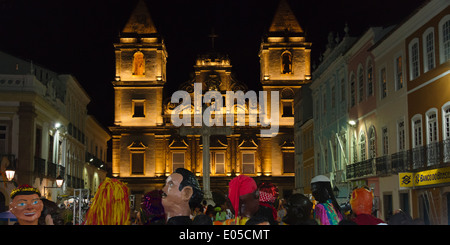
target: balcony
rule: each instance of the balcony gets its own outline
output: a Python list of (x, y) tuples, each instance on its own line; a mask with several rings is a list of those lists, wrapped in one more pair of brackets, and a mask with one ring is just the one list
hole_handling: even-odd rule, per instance
[(86, 152), (85, 155), (85, 161), (89, 164), (94, 166), (104, 171), (107, 171), (107, 167), (106, 163), (105, 163), (101, 160), (96, 157), (92, 154), (88, 152)]
[(353, 180), (376, 176), (387, 176), (401, 172), (408, 171), (417, 171), (429, 168), (436, 168), (450, 165), (450, 139), (414, 148), (410, 150), (398, 152), (390, 155), (383, 156), (376, 158), (354, 163), (346, 166), (346, 175), (348, 180)]
[(347, 179), (357, 179), (365, 177), (376, 176), (375, 159), (369, 159), (363, 161), (348, 165), (347, 168)]
[(51, 162), (49, 162), (44, 159), (35, 156), (34, 161), (34, 172), (37, 176), (41, 178), (45, 178), (56, 179), (58, 175), (61, 175), (64, 179), (65, 171), (65, 167)]
[(84, 180), (80, 178), (74, 177), (76, 176), (67, 175), (66, 184), (69, 187), (76, 189), (80, 189), (84, 188)]

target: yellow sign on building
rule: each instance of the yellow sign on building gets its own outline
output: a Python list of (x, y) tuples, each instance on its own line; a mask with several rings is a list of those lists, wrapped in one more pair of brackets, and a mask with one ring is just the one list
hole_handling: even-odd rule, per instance
[(446, 183), (450, 183), (450, 167), (428, 170), (415, 173), (399, 173), (399, 183), (400, 187), (406, 187), (406, 188), (426, 186), (430, 185)]
[(399, 183), (400, 187), (412, 188), (413, 187), (414, 173), (399, 173)]

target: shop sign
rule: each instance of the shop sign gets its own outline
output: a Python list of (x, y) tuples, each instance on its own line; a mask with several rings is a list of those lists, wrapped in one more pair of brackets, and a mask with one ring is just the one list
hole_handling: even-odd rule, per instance
[(414, 177), (414, 173), (413, 173), (407, 172), (409, 173), (399, 173), (399, 183), (400, 187), (408, 188), (412, 188), (413, 186)]
[(399, 183), (400, 187), (404, 187), (406, 188), (426, 186), (430, 185), (446, 183), (450, 183), (450, 167), (445, 167), (447, 168), (442, 168), (423, 171), (418, 172), (414, 173), (409, 172), (403, 173), (399, 173)]

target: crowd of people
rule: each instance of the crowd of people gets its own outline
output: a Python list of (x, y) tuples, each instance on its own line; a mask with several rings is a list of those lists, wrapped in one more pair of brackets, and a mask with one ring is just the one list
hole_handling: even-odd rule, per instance
[[(342, 210), (333, 193), (330, 180), (326, 176), (320, 175), (313, 178), (311, 182), (313, 201), (308, 197), (298, 193), (290, 195), (287, 200), (280, 198), (277, 187), (271, 183), (264, 182), (257, 185), (254, 179), (248, 176), (240, 175), (230, 180), (228, 193), (221, 202), (215, 204), (213, 200), (204, 200), (204, 194), (195, 175), (189, 170), (182, 168), (178, 168), (168, 177), (162, 190), (154, 190), (145, 194), (135, 212), (130, 211), (129, 190), (126, 184), (117, 179), (107, 178), (100, 185), (93, 199), (81, 225), (231, 225), (403, 225), (424, 224), (412, 219), (410, 215), (400, 210), (395, 212), (387, 222), (373, 215), (373, 192), (365, 186), (352, 190), (349, 202), (351, 208), (347, 210)], [(55, 203), (41, 197), (39, 190), (29, 185), (21, 185), (11, 192), (10, 210), (17, 218), (17, 225), (61, 225), (66, 224), (60, 215), (61, 211)]]

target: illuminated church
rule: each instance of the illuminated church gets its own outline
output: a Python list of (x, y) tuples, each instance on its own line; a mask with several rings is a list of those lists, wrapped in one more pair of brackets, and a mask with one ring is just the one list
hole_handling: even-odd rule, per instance
[[(165, 97), (163, 92), (166, 85), (166, 68), (168, 54), (163, 39), (159, 34), (146, 5), (140, 0), (120, 35), (120, 42), (114, 44), (116, 61), (115, 79), (113, 83), (115, 94), (115, 109), (114, 126), (110, 127), (112, 134), (112, 174), (128, 184), (132, 194), (138, 197), (154, 189), (162, 189), (165, 179), (179, 166), (195, 172), (202, 186), (203, 166), (203, 141), (201, 135), (193, 130), (181, 133), (180, 128), (173, 125), (171, 115), (177, 104), (171, 102), (171, 97)], [(250, 126), (247, 120), (245, 125), (235, 123), (226, 134), (211, 134), (209, 140), (209, 151), (210, 183), (212, 191), (226, 194), (228, 190), (228, 183), (235, 176), (243, 174), (253, 177), (258, 184), (267, 181), (277, 185), (281, 194), (289, 195), (294, 190), (295, 166), (294, 131), (294, 99), (304, 84), (308, 83), (311, 77), (310, 68), (310, 52), (311, 43), (305, 41), (304, 33), (288, 4), (285, 0), (281, 0), (276, 11), (271, 25), (262, 41), (259, 54), (260, 62), (260, 82), (264, 91), (279, 91), (279, 130), (275, 137), (262, 137), (259, 118), (256, 126)], [(202, 83), (202, 95), (211, 90), (219, 91), (224, 98), (227, 91), (248, 91), (246, 84), (237, 80), (233, 74), (232, 63), (228, 56), (214, 52), (199, 54), (197, 59), (192, 61), (194, 74), (191, 80), (180, 82), (178, 89), (186, 91), (192, 95), (196, 83)], [(248, 120), (248, 103), (242, 108), (235, 107), (235, 112), (244, 109)], [(270, 97), (268, 101), (270, 111)]]

